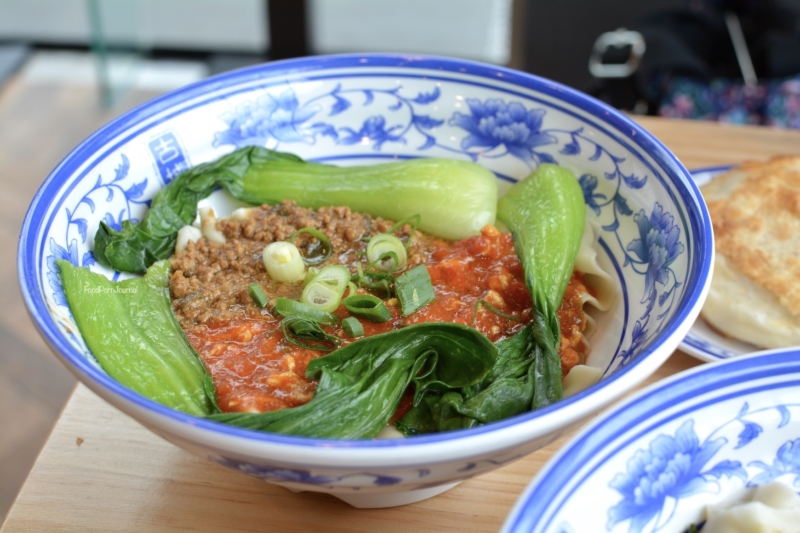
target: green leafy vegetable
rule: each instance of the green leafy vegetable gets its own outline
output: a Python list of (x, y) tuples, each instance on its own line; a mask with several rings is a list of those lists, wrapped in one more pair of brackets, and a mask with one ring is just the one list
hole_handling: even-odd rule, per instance
[(281, 322), (281, 329), (286, 340), (291, 343), (304, 348), (323, 351), (331, 351), (337, 348), (341, 342), (339, 338), (333, 335), (327, 334), (320, 326), (318, 322), (298, 315), (291, 315), (284, 318)]
[(407, 435), (413, 435), (473, 427), (477, 425), (499, 420), (531, 410), (534, 387), (534, 381), (531, 376), (533, 357), (530, 353), (539, 350), (532, 337), (532, 327), (528, 325), (514, 336), (497, 343), (498, 355), (494, 366), (481, 381), (458, 390), (446, 390), (440, 395), (434, 394), (443, 387), (426, 376), (420, 376), (414, 381), (416, 388), (415, 406), (395, 424), (398, 430)]
[(211, 419), (243, 427), (271, 432), (323, 438), (346, 438), (353, 439), (374, 437), (388, 422), (395, 411), (404, 392), (414, 376), (424, 375), (448, 388), (465, 387), (480, 381), (493, 366), (497, 357), (497, 348), (485, 337), (475, 330), (462, 325), (446, 323), (426, 323), (383, 334), (367, 337), (309, 363), (307, 377), (320, 380), (314, 398), (302, 406), (264, 413), (229, 413), (210, 415)]
[[(94, 258), (103, 265), (121, 271), (143, 274), (152, 263), (170, 257), (174, 251), (178, 230), (183, 226), (192, 224), (197, 214), (197, 203), (219, 187), (224, 187), (234, 196), (238, 198), (245, 196), (244, 177), (251, 165), (251, 152), (245, 149), (233, 152), (213, 162), (198, 165), (178, 175), (170, 184), (159, 191), (153, 199), (148, 212), (140, 223), (134, 225), (130, 220), (123, 221), (119, 233), (102, 221), (95, 237)], [(301, 161), (295, 155), (270, 152), (262, 156), (282, 160)]]
[(508, 226), (513, 235), (517, 254), (522, 262), (526, 284), (532, 296), (534, 305), (533, 336), (541, 351), (537, 353), (533, 364), (534, 388), (533, 409), (540, 408), (562, 398), (561, 365), (558, 349), (560, 334), (557, 312), (573, 270), (585, 223), (585, 211), (583, 195), (577, 180), (570, 171), (555, 165), (543, 164), (527, 178), (515, 184), (498, 203), (498, 218)]
[[(415, 388), (414, 406), (396, 427), (407, 434), (443, 431), (487, 423), (547, 405), (561, 398), (561, 366), (558, 354), (559, 326), (556, 313), (571, 274), (584, 227), (584, 205), (580, 187), (572, 174), (553, 165), (541, 165), (530, 177), (513, 186), (497, 206), (498, 218), (511, 229), (535, 308), (534, 321), (511, 338), (494, 345), (477, 331), (457, 324), (421, 324), (359, 340), (309, 363), (307, 376), (320, 382), (313, 400), (303, 406), (266, 413), (211, 414), (212, 419), (244, 427), (280, 433), (329, 438), (367, 438), (376, 435), (393, 414), (404, 391), (412, 382)], [(95, 254), (99, 262), (121, 270), (142, 272), (157, 259), (172, 254), (177, 230), (195, 219), (197, 201), (222, 185), (240, 200), (263, 204), (289, 198), (309, 207), (338, 204), (378, 216), (397, 219), (407, 212), (419, 212), (410, 221), (421, 221), (420, 229), (449, 239), (473, 235), (494, 218), (495, 179), (492, 174), (455, 161), (417, 160), (388, 165), (341, 168), (305, 162), (294, 156), (252, 146), (183, 173), (157, 195), (147, 216), (138, 226), (125, 222), (120, 233), (102, 224), (97, 234)], [(84, 275), (73, 275), (76, 268), (62, 261), (70, 306), (75, 301), (82, 310), (73, 314), (93, 317), (78, 321), (81, 331), (99, 360), (109, 359), (109, 374), (155, 400), (195, 414), (217, 413), (211, 379), (172, 316), (166, 285), (168, 266), (159, 263), (139, 282), (162, 291), (147, 306), (153, 306), (183, 344), (183, 357), (174, 356), (173, 337), (162, 338), (163, 324), (149, 328), (156, 318), (134, 316), (135, 298), (118, 297), (113, 305), (79, 295)], [(404, 317), (435, 299), (429, 275), (423, 264), (395, 278), (386, 272), (362, 271), (360, 264), (356, 275), (343, 276), (344, 283), (397, 294)], [(325, 332), (319, 323), (338, 324), (336, 316), (278, 297), (274, 310), (285, 317), (281, 325), (287, 340), (309, 348), (334, 350), (341, 340)], [(133, 369), (135, 358), (125, 359), (131, 345), (155, 361), (151, 370)], [(363, 328), (356, 319), (341, 324), (350, 336), (363, 335)], [(101, 332), (118, 331), (125, 340), (107, 346)], [(99, 276), (93, 283), (110, 289), (136, 280), (115, 284)], [(380, 253), (379, 260), (388, 259), (400, 263), (397, 251)], [(464, 198), (455, 192), (459, 188), (470, 189)]]
[(142, 273), (155, 261), (168, 258), (174, 251), (177, 231), (195, 220), (198, 202), (222, 186), (237, 199), (254, 204), (273, 203), (288, 199), (307, 207), (346, 205), (357, 211), (398, 221), (411, 212), (421, 214), (420, 230), (448, 239), (458, 239), (477, 234), (483, 226), (495, 222), (497, 187), (494, 174), (476, 164), (446, 159), (418, 159), (371, 166), (339, 167), (307, 162), (296, 156), (259, 147), (245, 147), (212, 162), (199, 165), (179, 175), (156, 195), (147, 214), (139, 225), (125, 220), (119, 233), (102, 221), (95, 238), (94, 256), (101, 264), (121, 271)]
[(155, 263), (144, 277), (115, 282), (63, 260), (58, 260), (65, 294), (73, 316), (84, 340), (100, 364), (112, 378), (146, 397), (170, 407), (197, 416), (207, 415), (215, 410), (213, 390), (213, 385), (199, 357), (187, 340), (173, 313), (168, 290), (169, 263)]
[(585, 215), (582, 192), (573, 175), (564, 169), (550, 165), (543, 165), (526, 179), (514, 185), (498, 205), (498, 217), (510, 227), (515, 240), (515, 245), (523, 266), (527, 285), (533, 296), (535, 311), (534, 321), (512, 337), (498, 343), (499, 356), (492, 370), (478, 383), (459, 389), (448, 389), (426, 376), (418, 376), (414, 381), (416, 392), (414, 407), (395, 425), (402, 433), (410, 435), (464, 428), (499, 420), (550, 404), (561, 398), (561, 365), (558, 349), (560, 331), (556, 313), (573, 270), (575, 257), (582, 237)]

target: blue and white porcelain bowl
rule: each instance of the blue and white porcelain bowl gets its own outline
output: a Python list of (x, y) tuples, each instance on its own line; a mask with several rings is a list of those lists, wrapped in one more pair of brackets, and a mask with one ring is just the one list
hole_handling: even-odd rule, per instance
[[(444, 58), (376, 54), (317, 57), (270, 63), (217, 76), (156, 99), (114, 120), (77, 147), (46, 179), (27, 212), (19, 244), (19, 272), (23, 295), (35, 323), (60, 360), (94, 392), (166, 439), (200, 456), (291, 489), (329, 492), (357, 506), (395, 506), (430, 497), (463, 480), (502, 466), (547, 444), (645, 379), (672, 353), (696, 317), (706, 293), (713, 259), (712, 233), (704, 203), (688, 172), (658, 140), (620, 113), (576, 91), (547, 80), (500, 67)], [(474, 161), (496, 172), (502, 189), (544, 162), (556, 162), (575, 171), (584, 190), (588, 212), (602, 229), (598, 247), (601, 265), (613, 275), (618, 295), (611, 309), (597, 317), (598, 333), (593, 337), (590, 364), (602, 370), (602, 380), (585, 391), (547, 408), (475, 429), (403, 440), (377, 441), (331, 441), (257, 433), (186, 416), (141, 397), (110, 379), (87, 350), (67, 309), (54, 263), (59, 257), (117, 279), (120, 274), (102, 269), (92, 258), (92, 237), (101, 219), (116, 228), (121, 220), (141, 218), (151, 198), (180, 171), (251, 143), (291, 152), (311, 160), (344, 165), (377, 163), (398, 159), (438, 156)]]
[(800, 349), (790, 348), (755, 353), (711, 365), (704, 365), (652, 385), (618, 405), (580, 432), (548, 463), (523, 494), (503, 527), (504, 533), (578, 533), (587, 531), (617, 533), (680, 533), (703, 520), (706, 505), (741, 500), (747, 489), (776, 480), (800, 488), (800, 403), (797, 392), (800, 385)]

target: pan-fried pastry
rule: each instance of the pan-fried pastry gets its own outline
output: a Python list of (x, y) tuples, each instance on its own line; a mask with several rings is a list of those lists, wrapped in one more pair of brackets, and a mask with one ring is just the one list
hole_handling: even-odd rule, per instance
[(710, 291), (701, 315), (714, 327), (729, 336), (763, 347), (771, 348), (800, 344), (800, 157), (781, 156), (764, 163), (748, 163), (715, 179), (702, 189), (709, 208), (714, 231), (717, 258)]

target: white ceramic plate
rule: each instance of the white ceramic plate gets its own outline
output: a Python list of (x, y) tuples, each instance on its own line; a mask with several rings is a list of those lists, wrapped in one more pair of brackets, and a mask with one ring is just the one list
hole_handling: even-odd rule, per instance
[[(705, 362), (712, 362), (726, 359), (748, 353), (759, 351), (759, 347), (740, 341), (725, 336), (710, 327), (703, 318), (699, 317), (692, 326), (689, 332), (680, 345), (681, 350)], [(717, 166), (691, 170), (690, 173), (699, 187), (707, 183), (717, 176), (729, 170), (733, 166)]]
[(758, 353), (695, 368), (649, 386), (606, 413), (572, 439), (543, 469), (519, 500), (502, 529), (506, 533), (570, 533), (595, 532), (622, 533), (682, 533), (690, 524), (702, 522), (707, 504), (740, 500), (749, 488), (777, 480), (797, 489), (800, 485), (800, 404), (797, 393), (800, 382), (800, 348), (789, 348)]

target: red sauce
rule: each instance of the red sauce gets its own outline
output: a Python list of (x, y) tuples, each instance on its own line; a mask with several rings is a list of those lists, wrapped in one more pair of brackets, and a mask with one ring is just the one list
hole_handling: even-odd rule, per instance
[[(432, 252), (426, 263), (437, 299), (408, 317), (402, 317), (396, 301), (390, 299), (386, 302), (392, 312), (392, 319), (379, 325), (361, 319), (366, 336), (390, 331), (404, 325), (436, 321), (453, 322), (470, 325), (477, 300), (485, 300), (504, 313), (520, 319), (514, 320), (506, 319), (481, 306), (476, 312), (473, 326), (494, 342), (512, 336), (532, 319), (532, 301), (524, 282), (522, 267), (516, 255), (511, 235), (499, 233), (494, 227), (487, 226), (480, 235), (450, 244), (444, 243)], [(204, 361), (216, 384), (220, 408), (224, 411), (240, 411), (263, 412), (304, 404), (313, 397), (316, 383), (304, 377), (307, 365), (312, 358), (323, 356), (324, 352), (302, 348), (286, 341), (279, 328), (279, 319), (242, 319), (186, 332), (189, 340)], [(558, 315), (562, 322), (562, 362), (566, 372), (581, 360), (580, 345), (573, 341), (585, 326), (579, 292), (585, 289), (579, 276), (574, 274)], [(327, 328), (328, 332), (343, 338), (343, 345), (353, 341), (341, 329)], [(343, 305), (335, 312), (341, 319), (349, 315)], [(568, 355), (568, 361), (563, 361), (563, 354)], [(355, 264), (347, 266), (355, 272)]]

